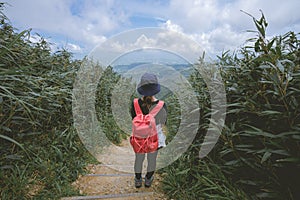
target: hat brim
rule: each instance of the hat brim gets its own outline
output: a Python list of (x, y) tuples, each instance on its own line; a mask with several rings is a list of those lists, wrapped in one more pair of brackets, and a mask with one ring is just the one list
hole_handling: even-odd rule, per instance
[(147, 85), (143, 85), (137, 88), (138, 93), (144, 96), (152, 96), (160, 92), (160, 84), (145, 84)]

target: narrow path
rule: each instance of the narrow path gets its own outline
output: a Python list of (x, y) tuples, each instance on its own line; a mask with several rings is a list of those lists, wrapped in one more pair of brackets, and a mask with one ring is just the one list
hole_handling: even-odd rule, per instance
[[(141, 188), (135, 188), (134, 183), (134, 173), (131, 171), (125, 170), (118, 170), (119, 168), (124, 169), (133, 169), (133, 162), (134, 154), (130, 154), (133, 158), (128, 158), (126, 163), (122, 163), (128, 165), (117, 166), (119, 160), (124, 160), (124, 155), (115, 153), (116, 146), (112, 145), (112, 146), (105, 150), (109, 153), (104, 153), (105, 162), (102, 164), (95, 165), (91, 164), (87, 168), (90, 173), (84, 176), (80, 176), (72, 185), (79, 190), (81, 194), (86, 196), (61, 198), (63, 200), (95, 199), (134, 200), (165, 200), (167, 199), (160, 189), (160, 182), (162, 178), (159, 174), (155, 173), (155, 178), (150, 188), (145, 188), (144, 186)], [(123, 152), (129, 151), (132, 152), (131, 146), (128, 141), (123, 141), (120, 146)], [(105, 156), (109, 154), (112, 156)]]

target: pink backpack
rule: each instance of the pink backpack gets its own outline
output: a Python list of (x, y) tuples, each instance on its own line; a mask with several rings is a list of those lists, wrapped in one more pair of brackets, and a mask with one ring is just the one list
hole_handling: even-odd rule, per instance
[(156, 127), (155, 117), (156, 115), (160, 110), (163, 106), (164, 102), (163, 101), (159, 101), (157, 105), (146, 115), (143, 114), (140, 107), (138, 103), (138, 99), (134, 99), (134, 107), (136, 114), (136, 115), (132, 121), (132, 134), (130, 138), (130, 142), (132, 146), (135, 153), (148, 153), (156, 151), (158, 147), (158, 135)]

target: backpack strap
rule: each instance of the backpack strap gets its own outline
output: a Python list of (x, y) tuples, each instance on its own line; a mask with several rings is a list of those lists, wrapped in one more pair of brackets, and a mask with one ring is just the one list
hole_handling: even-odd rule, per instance
[(138, 98), (135, 98), (134, 101), (134, 107), (136, 114), (136, 115), (140, 115), (143, 114), (140, 107), (138, 102)]
[(156, 114), (160, 111), (164, 104), (164, 102), (160, 100), (159, 101), (155, 107), (148, 113), (151, 114), (154, 116), (156, 116)]

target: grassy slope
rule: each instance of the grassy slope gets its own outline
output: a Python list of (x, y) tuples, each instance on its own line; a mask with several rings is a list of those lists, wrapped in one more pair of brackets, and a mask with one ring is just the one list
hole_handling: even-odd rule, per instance
[[(93, 162), (93, 159), (81, 143), (72, 125), (71, 95), (73, 82), (81, 62), (72, 60), (71, 54), (63, 49), (55, 53), (51, 53), (49, 45), (42, 37), (36, 44), (29, 41), (30, 31), (17, 32), (8, 22), (5, 16), (1, 12), (0, 37), (1, 48), (0, 53), (0, 143), (0, 199), (55, 199), (59, 197), (78, 193), (70, 187), (70, 183), (76, 179), (79, 174), (84, 173), (84, 168), (87, 162)], [(1, 9), (5, 6), (1, 3)]]

